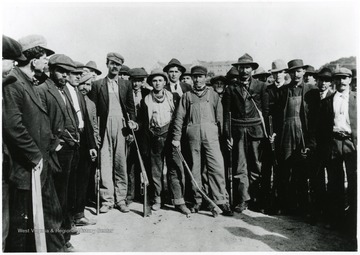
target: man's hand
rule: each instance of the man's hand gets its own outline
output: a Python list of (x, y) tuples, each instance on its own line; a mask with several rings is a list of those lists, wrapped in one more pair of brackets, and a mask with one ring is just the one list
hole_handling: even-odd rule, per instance
[(134, 136), (130, 134), (131, 135), (129, 135), (125, 138), (128, 144), (132, 143), (134, 140)]
[(96, 149), (91, 149), (89, 150), (91, 159), (93, 162), (95, 161), (97, 157), (97, 153)]
[(271, 144), (274, 143), (276, 135), (276, 133), (273, 133), (273, 135), (268, 137), (269, 141)]
[(229, 139), (227, 139), (227, 146), (228, 150), (232, 150), (233, 144), (233, 140), (231, 137), (229, 141)]
[(173, 146), (177, 148), (180, 146), (180, 141), (177, 141), (173, 140), (172, 143)]
[(129, 120), (128, 123), (129, 128), (136, 131), (138, 128), (138, 124), (135, 122), (131, 120)]
[(43, 158), (41, 158), (41, 159), (37, 165), (33, 168), (35, 171), (40, 171), (40, 175), (43, 169)]

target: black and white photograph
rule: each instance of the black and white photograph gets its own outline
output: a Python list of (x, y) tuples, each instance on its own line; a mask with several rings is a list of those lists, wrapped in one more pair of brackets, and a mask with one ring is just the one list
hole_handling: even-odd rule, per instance
[(358, 252), (357, 99), (357, 61), (360, 51), (360, 3), (354, 0), (280, 1), (133, 1), (35, 1), (4, 0), (0, 2), (2, 17), (2, 253), (46, 252), (113, 252), (205, 252), (260, 253), (305, 252)]

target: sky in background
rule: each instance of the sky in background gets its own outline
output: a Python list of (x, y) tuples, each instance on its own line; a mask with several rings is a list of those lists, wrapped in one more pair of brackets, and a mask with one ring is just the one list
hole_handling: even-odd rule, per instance
[(245, 53), (249, 54), (266, 70), (271, 68), (271, 62), (279, 57), (287, 61), (297, 58), (303, 59), (305, 64), (310, 64), (317, 68), (326, 63), (342, 57), (359, 56), (359, 16), (360, 6), (357, 1), (267, 2), (199, 2), (195, 3), (187, 2), (178, 3), (162, 2), (129, 3), (123, 2), (101, 3), (93, 2), (63, 3), (45, 2), (32, 2), (2, 1), (2, 33), (16, 39), (29, 34), (43, 34), (48, 42), (48, 47), (59, 53), (65, 54), (77, 61), (85, 63), (91, 60), (96, 61), (100, 70), (106, 73), (105, 61), (107, 52), (116, 51), (124, 56), (126, 65), (133, 67), (145, 67), (148, 73), (157, 61), (167, 63), (172, 58), (177, 58), (184, 64), (190, 64), (196, 60), (215, 61), (236, 60)]

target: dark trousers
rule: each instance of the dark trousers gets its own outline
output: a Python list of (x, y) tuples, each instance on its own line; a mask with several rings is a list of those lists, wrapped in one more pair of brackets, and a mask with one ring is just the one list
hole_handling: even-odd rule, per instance
[(178, 205), (185, 204), (184, 196), (185, 192), (185, 178), (184, 167), (182, 162), (175, 147), (171, 145), (171, 155), (169, 156), (168, 165), (168, 172), (170, 188), (172, 195), (173, 199), (173, 203), (174, 205)]
[[(33, 231), (32, 198), (30, 190), (21, 190), (11, 186), (10, 191), (10, 227), (6, 250), (12, 252), (36, 252), (35, 241)], [(42, 192), (43, 210), (45, 227), (47, 251), (50, 252), (60, 252), (64, 251), (65, 240), (62, 234), (59, 230), (62, 222), (62, 214), (60, 204), (54, 186), (52, 175), (49, 173), (47, 178), (42, 188)]]
[(76, 189), (75, 196), (76, 194), (75, 200), (75, 204), (72, 213), (74, 215), (74, 219), (79, 219), (84, 217), (84, 212), (87, 200), (87, 192), (91, 171), (91, 160), (88, 147), (81, 145), (79, 149), (79, 163), (77, 168), (73, 175), (71, 174), (70, 178), (75, 182), (75, 191)]
[[(344, 140), (342, 141), (334, 139), (333, 152), (333, 157), (329, 162), (327, 170), (328, 172), (328, 190), (329, 212), (330, 220), (337, 222), (339, 222), (340, 218), (343, 218), (345, 205), (346, 205), (345, 194), (347, 199), (347, 205), (349, 206), (348, 213), (353, 226), (356, 229), (357, 201), (357, 153), (350, 140)], [(345, 192), (344, 180), (345, 180), (344, 164), (345, 164), (345, 168), (347, 180), (347, 188)]]
[(74, 182), (75, 180), (70, 177), (72, 173), (74, 174), (77, 169), (78, 164), (79, 160), (79, 152), (77, 147), (71, 147), (66, 144), (64, 144), (63, 148), (59, 151), (57, 153), (59, 161), (62, 171), (54, 174), (54, 181), (57, 194), (59, 199), (63, 214), (63, 219), (62, 228), (64, 232), (65, 241), (68, 242), (70, 239), (70, 231), (72, 222), (72, 218), (70, 216), (70, 210), (74, 208), (76, 195), (76, 191)]
[(141, 170), (136, 147), (135, 142), (131, 142), (133, 143), (128, 144), (127, 155), (127, 166), (128, 182), (127, 201), (129, 202), (133, 201), (136, 197), (136, 196), (140, 194), (140, 174)]

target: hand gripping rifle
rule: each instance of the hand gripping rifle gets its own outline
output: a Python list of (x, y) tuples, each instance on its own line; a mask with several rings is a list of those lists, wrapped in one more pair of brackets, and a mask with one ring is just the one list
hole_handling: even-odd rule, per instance
[[(233, 178), (232, 173), (233, 175), (232, 168), (232, 149), (229, 149), (229, 156), (228, 169), (228, 173), (229, 197), (229, 201), (231, 208), (233, 205)], [(231, 112), (229, 112), (229, 135), (230, 139), (232, 138), (231, 127)]]
[(209, 197), (208, 197), (198, 185), (192, 174), (190, 169), (187, 164), (182, 154), (179, 149), (179, 147), (176, 147), (176, 150), (181, 160), (184, 164), (193, 183), (206, 201), (209, 203), (211, 208), (210, 209), (214, 217), (216, 217), (223, 212), (222, 211)]
[(41, 172), (38, 170), (32, 169), (32, 201), (33, 217), (34, 229), (35, 241), (36, 251), (39, 252), (45, 253), (47, 252), (47, 248), (45, 234), (44, 216), (43, 211), (42, 195), (41, 186), (41, 181), (40, 176)]
[[(136, 148), (140, 166), (141, 170), (141, 181), (142, 185), (141, 190), (144, 197), (143, 210), (143, 217), (147, 217), (151, 215), (151, 211), (150, 200), (149, 202), (147, 187), (149, 186), (149, 182), (145, 167), (142, 159), (137, 141), (135, 134), (133, 129), (130, 129), (132, 133), (134, 140)], [(127, 114), (128, 120), (130, 119), (129, 116), (128, 112)]]

